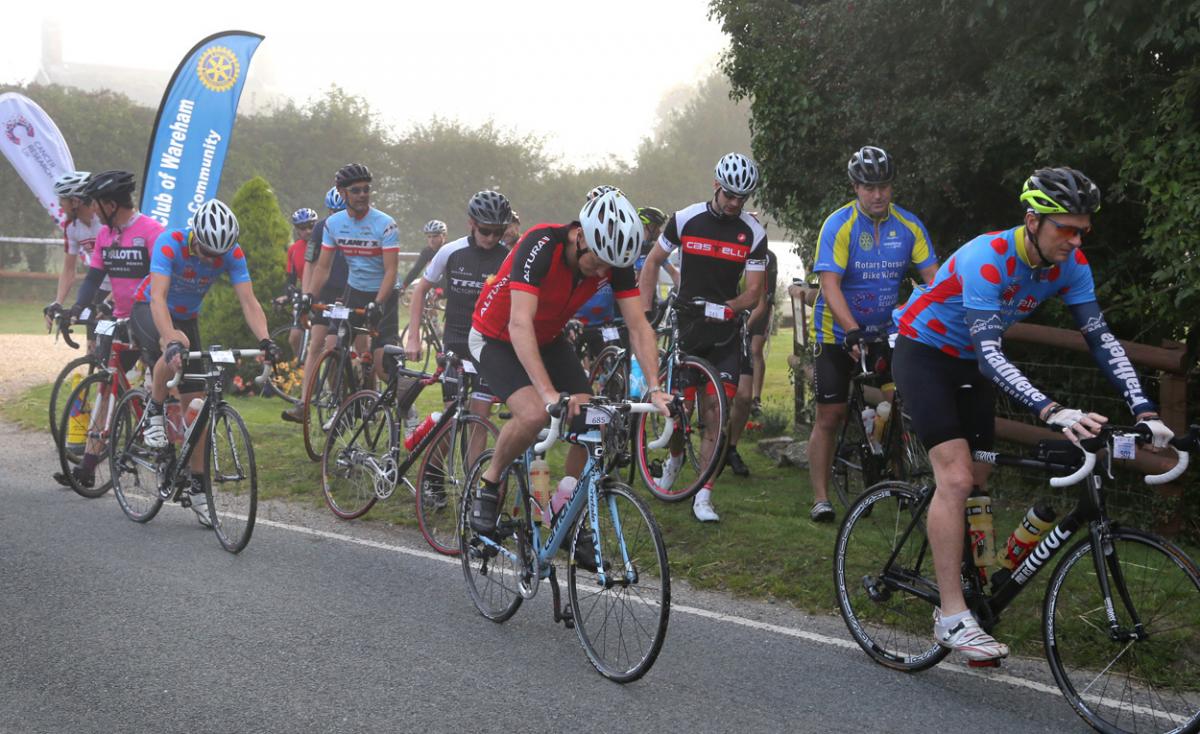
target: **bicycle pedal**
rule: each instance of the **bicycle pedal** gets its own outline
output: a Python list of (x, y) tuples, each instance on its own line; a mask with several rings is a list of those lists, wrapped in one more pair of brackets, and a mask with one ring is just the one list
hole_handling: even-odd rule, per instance
[(997, 668), (1001, 667), (1001, 659), (994, 659), (992, 660), (968, 660), (968, 666), (972, 668)]

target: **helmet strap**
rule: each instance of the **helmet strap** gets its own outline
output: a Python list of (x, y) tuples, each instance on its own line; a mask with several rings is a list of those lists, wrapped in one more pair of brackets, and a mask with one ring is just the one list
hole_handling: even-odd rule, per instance
[(1050, 261), (1044, 254), (1040, 248), (1037, 237), (1037, 233), (1040, 229), (1045, 215), (1039, 214), (1038, 219), (1037, 231), (1029, 232), (1028, 238), (1038, 255), (1040, 260), (1038, 267), (1046, 267), (1050, 265)]

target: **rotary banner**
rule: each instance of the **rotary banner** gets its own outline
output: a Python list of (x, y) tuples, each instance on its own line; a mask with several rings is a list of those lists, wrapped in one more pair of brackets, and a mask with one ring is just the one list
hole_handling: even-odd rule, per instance
[(227, 31), (212, 35), (195, 46), (182, 61), (169, 83), (158, 112), (148, 153), (142, 191), (141, 211), (169, 229), (183, 228), (200, 205), (216, 195), (240, 96), (250, 61), (263, 36), (243, 31)]
[(69, 148), (56, 125), (35, 102), (17, 93), (0, 93), (0, 120), (1, 128), (0, 148), (49, 214), (60, 224), (64, 222), (64, 214), (53, 191), (53, 183), (58, 176), (75, 169)]

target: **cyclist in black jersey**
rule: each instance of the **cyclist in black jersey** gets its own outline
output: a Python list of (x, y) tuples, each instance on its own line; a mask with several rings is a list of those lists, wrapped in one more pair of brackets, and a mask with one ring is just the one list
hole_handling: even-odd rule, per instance
[[(712, 198), (676, 212), (668, 220), (657, 247), (649, 253), (639, 279), (644, 309), (650, 310), (661, 266), (675, 248), (681, 249), (678, 321), (682, 351), (708, 359), (720, 374), (727, 395), (732, 398), (731, 425), (743, 426), (750, 412), (752, 381), (740, 314), (758, 306), (764, 286), (767, 248), (765, 229), (743, 207), (760, 180), (757, 164), (742, 154), (729, 153), (716, 164)], [(702, 523), (720, 520), (711, 503), (712, 479), (694, 496), (693, 513)], [(719, 442), (720, 434), (712, 402), (701, 398), (701, 411), (709, 415), (702, 446), (710, 455)], [(719, 319), (687, 313), (686, 309), (696, 298), (712, 304), (728, 318)], [(749, 474), (736, 450), (736, 434), (732, 434), (725, 460), (736, 472)], [(684, 460), (681, 447), (664, 465), (662, 482), (670, 482)], [(744, 273), (746, 287), (742, 293), (737, 290)]]

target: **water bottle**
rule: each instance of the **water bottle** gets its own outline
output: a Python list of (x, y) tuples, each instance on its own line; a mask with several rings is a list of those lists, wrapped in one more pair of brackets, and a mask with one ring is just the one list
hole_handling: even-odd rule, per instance
[(190, 402), (184, 414), (183, 421), (183, 429), (185, 432), (190, 430), (204, 402), (202, 398), (193, 398)]
[(543, 457), (538, 457), (531, 462), (529, 469), (533, 507), (532, 511), (535, 523), (540, 524), (544, 519), (546, 503), (549, 497), (549, 465)]
[[(82, 452), (86, 444), (90, 407), (80, 399), (76, 399), (71, 403), (68, 422), (66, 427), (67, 437), (66, 441), (68, 449), (74, 453)], [(72, 393), (81, 380), (79, 374), (73, 374), (68, 383), (68, 394)]]
[(404, 445), (407, 451), (412, 451), (420, 442), (433, 428), (440, 419), (442, 415), (438, 410), (432, 413), (404, 439)]
[(1000, 560), (1001, 565), (1010, 570), (1016, 569), (1024, 560), (1046, 531), (1053, 527), (1056, 515), (1053, 509), (1043, 504), (1037, 504), (1028, 510), (1026, 515), (1014, 530), (1008, 539), (1004, 553)]
[(164, 422), (169, 442), (175, 444), (181, 443), (184, 435), (184, 431), (179, 400), (173, 397), (169, 397), (164, 404)]
[(410, 406), (404, 418), (404, 433), (406, 441), (413, 433), (421, 424), (418, 413), (414, 406)]
[(966, 511), (970, 540), (974, 562), (983, 578), (986, 574), (986, 568), (996, 564), (994, 537), (994, 530), (990, 497), (977, 487), (966, 501)]
[(629, 381), (629, 392), (628, 397), (635, 399), (640, 398), (644, 393), (646, 388), (646, 384), (643, 372), (636, 358), (631, 356), (630, 374)]
[(557, 519), (558, 515), (571, 499), (576, 488), (578, 480), (572, 476), (567, 476), (562, 478), (558, 484), (554, 495), (550, 498), (549, 507), (549, 511), (550, 517)]
[(882, 401), (876, 407), (876, 414), (873, 422), (870, 442), (873, 452), (877, 455), (883, 455), (882, 439), (888, 421), (890, 417), (891, 407), (891, 403), (887, 401)]
[(865, 435), (869, 441), (874, 432), (874, 427), (876, 415), (876, 412), (873, 408), (869, 407), (864, 408), (861, 414), (861, 419)]

